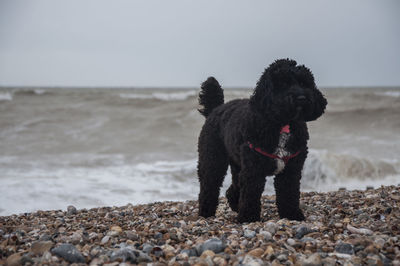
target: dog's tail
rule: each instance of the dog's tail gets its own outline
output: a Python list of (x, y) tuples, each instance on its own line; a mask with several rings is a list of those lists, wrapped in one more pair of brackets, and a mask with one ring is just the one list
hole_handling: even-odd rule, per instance
[(206, 117), (211, 113), (213, 109), (220, 105), (224, 104), (224, 97), (223, 90), (217, 80), (213, 77), (209, 77), (206, 81), (203, 82), (201, 86), (201, 90), (199, 96), (199, 104), (204, 107), (203, 108), (197, 110), (205, 117)]

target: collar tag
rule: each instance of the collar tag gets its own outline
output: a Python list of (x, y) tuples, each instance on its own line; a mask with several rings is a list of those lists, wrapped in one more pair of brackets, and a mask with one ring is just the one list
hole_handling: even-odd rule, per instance
[(280, 134), (285, 133), (290, 133), (290, 126), (288, 125), (286, 125), (282, 127), (280, 133)]

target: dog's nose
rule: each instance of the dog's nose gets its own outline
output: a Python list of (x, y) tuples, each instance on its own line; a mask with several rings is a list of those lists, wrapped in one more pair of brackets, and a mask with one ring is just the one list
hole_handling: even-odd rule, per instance
[(296, 97), (296, 101), (298, 105), (305, 105), (307, 101), (306, 97), (302, 95), (300, 95)]

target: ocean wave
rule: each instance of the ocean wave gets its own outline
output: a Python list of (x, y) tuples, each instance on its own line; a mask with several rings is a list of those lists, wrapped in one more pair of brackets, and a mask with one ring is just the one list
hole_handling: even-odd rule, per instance
[(42, 95), (48, 93), (48, 91), (44, 89), (32, 89), (24, 88), (22, 89), (17, 89), (14, 93), (18, 95)]
[(1, 93), (0, 94), (0, 101), (12, 101), (13, 99), (13, 94), (9, 92), (3, 92)]
[(304, 166), (302, 184), (304, 188), (308, 190), (327, 191), (338, 189), (341, 186), (349, 186), (352, 188), (364, 188), (370, 183), (385, 185), (393, 184), (395, 176), (398, 179), (400, 175), (399, 168), (399, 161), (394, 161), (376, 160), (354, 156), (349, 154), (338, 154), (320, 150), (315, 150), (311, 149)]
[(146, 92), (140, 93), (122, 93), (118, 96), (124, 99), (137, 99), (139, 100), (152, 99), (164, 101), (181, 101), (186, 100), (196, 95), (196, 91), (186, 91), (182, 92), (160, 92), (144, 93)]
[[(0, 164), (2, 171), (0, 193), (0, 202), (7, 206), (7, 210), (0, 210), (0, 215), (45, 209), (65, 209), (67, 205), (72, 204), (80, 208), (86, 208), (102, 206), (145, 203), (168, 200), (191, 200), (196, 199), (199, 191), (199, 185), (197, 177), (197, 158), (185, 160), (170, 160), (133, 163), (125, 160), (124, 155), (94, 155), (76, 154), (48, 158), (51, 162), (27, 160), (22, 160), (18, 157), (0, 157)], [(380, 161), (374, 162), (348, 155), (333, 154), (327, 151), (311, 150), (306, 161), (301, 182), (301, 191), (331, 191), (343, 187), (350, 189), (364, 189), (368, 186), (392, 185), (399, 183), (399, 175), (393, 164)], [(224, 196), (226, 189), (231, 185), (231, 176), (228, 170), (219, 196)], [(273, 178), (268, 176), (264, 194), (274, 194)], [(82, 164), (72, 163), (84, 160)]]
[(393, 97), (397, 98), (400, 97), (400, 91), (387, 91), (385, 92), (378, 92), (374, 94), (381, 96)]

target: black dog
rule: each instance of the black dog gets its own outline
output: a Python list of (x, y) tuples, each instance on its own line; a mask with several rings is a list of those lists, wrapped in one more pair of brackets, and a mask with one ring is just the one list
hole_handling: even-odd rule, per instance
[(224, 104), (223, 90), (215, 78), (209, 77), (202, 85), (198, 103), (204, 107), (198, 111), (207, 118), (199, 136), (198, 149), (199, 154), (198, 167), (198, 174), (200, 183), (199, 206), (199, 215), (206, 217), (215, 215), (220, 190), (229, 164), (232, 172), (232, 183), (226, 194), (231, 209), (238, 212), (238, 222), (250, 222), (260, 220), (261, 205), (260, 200), (266, 180), (266, 176), (275, 175), (274, 183), (276, 194), (276, 201), (280, 217), (295, 220), (304, 220), (304, 216), (299, 206), (301, 172), (308, 152), (307, 143), (309, 137), (306, 122), (315, 120), (323, 114), (327, 103), (326, 99), (316, 87), (313, 75), (309, 69), (302, 65), (297, 65), (296, 60), (282, 59), (276, 61), (265, 70), (257, 84), (253, 94), (249, 99), (237, 99)]

